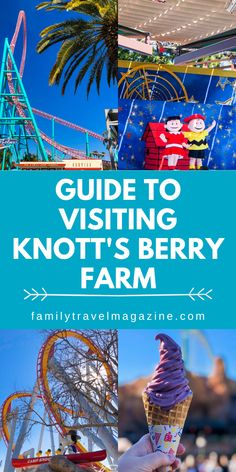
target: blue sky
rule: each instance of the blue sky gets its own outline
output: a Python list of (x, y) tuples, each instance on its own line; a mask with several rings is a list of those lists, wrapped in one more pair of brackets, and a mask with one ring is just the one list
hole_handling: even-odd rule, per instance
[[(0, 407), (7, 397), (13, 393), (19, 391), (32, 391), (37, 377), (37, 362), (38, 354), (43, 343), (48, 336), (48, 333), (40, 330), (1, 330), (0, 355), (0, 376), (1, 380), (0, 397)], [(36, 425), (32, 429), (30, 436), (25, 442), (23, 448), (24, 451), (34, 447), (37, 452), (40, 433), (40, 427)], [(6, 454), (6, 446), (0, 438), (0, 472), (3, 471), (4, 462)], [(44, 453), (51, 446), (49, 432), (46, 428), (42, 449)], [(43, 415), (42, 402), (38, 401), (36, 407), (38, 414)], [(55, 448), (59, 447), (59, 441), (58, 434), (54, 431)], [(87, 442), (82, 440), (83, 444), (87, 447)], [(16, 400), (13, 404), (14, 409), (17, 404)]]
[(9, 330), (1, 330), (0, 357), (0, 378), (5, 380), (1, 382), (0, 397), (0, 404), (4, 401), (7, 396), (17, 390), (24, 389), (22, 390), (32, 389), (36, 378), (36, 362), (38, 353), (45, 337), (45, 335), (39, 331), (33, 330)]
[[(159, 330), (121, 330), (119, 333), (119, 383), (129, 382), (141, 376), (150, 375), (159, 359), (159, 352), (158, 354), (159, 343), (154, 339)], [(209, 345), (211, 353), (215, 356), (223, 357), (225, 361), (227, 369), (227, 374), (232, 378), (236, 379), (236, 330), (206, 330), (201, 332)], [(205, 343), (200, 339), (199, 335), (192, 334), (188, 331), (182, 332), (178, 330), (162, 330), (175, 339), (176, 342), (182, 345), (183, 335), (187, 337), (189, 348), (188, 363), (187, 367), (194, 372), (199, 374), (208, 375), (212, 369), (212, 361)]]
[[(11, 393), (20, 390), (32, 390), (36, 379), (36, 364), (38, 353), (46, 336), (44, 332), (33, 330), (1, 330), (0, 357), (0, 376), (1, 380), (0, 399), (0, 406)], [(150, 374), (158, 361), (158, 343), (154, 340), (158, 331), (150, 330), (121, 330), (119, 333), (119, 378), (121, 383), (130, 381), (140, 376)], [(215, 356), (222, 356), (226, 362), (227, 372), (230, 377), (236, 379), (236, 353), (235, 349), (236, 341), (236, 330), (207, 330), (202, 332), (210, 348), (211, 353)], [(200, 374), (209, 374), (212, 368), (212, 361), (209, 356), (208, 350), (205, 343), (202, 343), (199, 336), (191, 334), (189, 330), (183, 333), (189, 340), (189, 352), (188, 367), (193, 371)], [(182, 343), (183, 332), (176, 330), (163, 330), (169, 335), (173, 337), (178, 343)], [(0, 441), (0, 462), (6, 454), (6, 449), (2, 441)], [(44, 450), (49, 446), (45, 441)], [(33, 446), (30, 440), (28, 446)]]
[[(109, 89), (103, 76), (100, 95), (97, 94), (96, 87), (92, 88), (91, 93), (88, 100), (86, 94), (86, 81), (79, 87), (76, 96), (73, 90), (74, 83), (69, 84), (66, 94), (62, 97), (60, 86), (49, 87), (48, 82), (49, 73), (54, 63), (59, 46), (52, 47), (46, 52), (40, 55), (36, 51), (36, 46), (39, 40), (40, 31), (45, 27), (71, 17), (75, 14), (55, 12), (36, 11), (36, 5), (41, 2), (33, 0), (13, 0), (5, 2), (1, 9), (0, 24), (0, 51), (3, 47), (3, 41), (6, 36), (11, 40), (14, 31), (19, 9), (25, 10), (27, 15), (28, 37), (28, 48), (26, 66), (23, 80), (31, 105), (36, 108), (73, 122), (81, 126), (97, 132), (101, 134), (105, 129), (105, 118), (104, 109), (117, 107), (117, 88), (112, 85)], [(56, 127), (56, 140), (64, 144), (84, 150), (85, 150), (85, 135), (63, 127), (57, 124)], [(51, 133), (51, 125), (49, 121), (37, 118), (38, 124), (41, 129), (46, 132)], [(92, 139), (91, 142), (91, 149), (104, 151), (104, 147), (102, 143)], [(15, 56), (18, 61), (21, 53), (22, 43), (20, 36)]]
[[(9, 331), (1, 330), (0, 357), (0, 378), (2, 379), (0, 393), (0, 406), (8, 396), (16, 391), (32, 391), (36, 378), (36, 363), (39, 350), (45, 338), (45, 335), (39, 331), (27, 330), (13, 330)], [(6, 448), (2, 440), (0, 442), (0, 461), (5, 458)], [(27, 442), (27, 446), (31, 447), (32, 445), (31, 441)], [(44, 447), (48, 447), (46, 443)]]

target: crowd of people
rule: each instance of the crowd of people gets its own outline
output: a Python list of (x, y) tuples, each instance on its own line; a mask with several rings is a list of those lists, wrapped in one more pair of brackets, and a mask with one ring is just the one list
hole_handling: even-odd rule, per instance
[(211, 452), (208, 456), (199, 456), (195, 457), (192, 455), (187, 455), (185, 459), (181, 462), (181, 472), (236, 472), (236, 454), (233, 454), (230, 458), (226, 455), (219, 455), (215, 452)]
[(184, 472), (236, 472), (236, 452), (230, 456), (224, 454), (219, 454), (213, 451), (208, 454), (201, 454), (197, 455), (189, 454), (186, 455), (187, 451), (183, 444), (180, 444), (177, 453), (177, 459), (171, 457), (170, 454), (163, 454), (159, 452), (152, 453), (153, 449), (151, 444), (149, 435), (147, 434), (140, 439), (136, 444), (132, 445), (128, 439), (124, 438), (119, 438), (119, 453), (120, 457), (119, 466), (119, 472), (151, 472), (162, 468), (162, 467), (167, 465), (166, 460), (170, 466), (168, 470)]

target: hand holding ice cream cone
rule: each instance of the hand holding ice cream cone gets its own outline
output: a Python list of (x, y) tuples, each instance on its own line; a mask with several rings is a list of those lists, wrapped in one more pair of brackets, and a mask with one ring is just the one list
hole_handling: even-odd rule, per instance
[[(179, 468), (180, 464), (180, 460), (175, 458), (173, 454), (168, 455), (161, 452), (153, 452), (153, 449), (149, 433), (144, 436), (135, 444), (120, 458), (118, 466), (118, 472), (153, 472), (158, 469), (159, 471), (163, 467), (170, 467), (171, 471), (174, 472)], [(180, 444), (176, 455), (180, 455), (184, 454), (185, 450), (182, 444)]]
[(163, 453), (176, 455), (180, 441), (184, 425), (192, 399), (192, 393), (187, 380), (180, 347), (168, 336), (164, 334), (161, 334), (155, 338), (160, 341), (160, 361), (156, 368), (152, 378), (145, 390), (143, 394), (143, 400), (151, 439), (154, 452), (159, 451)]

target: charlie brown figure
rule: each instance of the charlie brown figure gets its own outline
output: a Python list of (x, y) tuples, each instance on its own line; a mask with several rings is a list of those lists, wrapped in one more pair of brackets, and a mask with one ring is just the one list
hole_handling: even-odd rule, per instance
[(215, 119), (207, 129), (205, 123), (206, 117), (200, 114), (194, 114), (184, 119), (184, 122), (188, 124), (189, 131), (183, 131), (184, 135), (188, 140), (188, 144), (190, 163), (190, 170), (201, 169), (204, 160), (206, 156), (206, 151), (209, 147), (207, 142), (207, 138), (210, 132), (214, 129), (216, 125)]

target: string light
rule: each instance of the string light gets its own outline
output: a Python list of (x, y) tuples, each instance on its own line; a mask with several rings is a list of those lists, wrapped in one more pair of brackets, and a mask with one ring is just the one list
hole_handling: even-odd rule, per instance
[[(212, 31), (211, 33), (207, 33), (204, 37), (210, 37), (215, 35), (221, 33), (227, 29), (231, 29), (236, 26), (236, 24), (234, 24), (232, 23), (229, 27), (225, 27), (216, 31)], [(187, 39), (186, 42), (189, 42), (198, 40), (202, 38), (203, 36), (203, 35), (199, 36), (192, 37)]]
[[(171, 10), (172, 12), (175, 8), (179, 8), (181, 4), (185, 2), (185, 0), (177, 0), (179, 1), (175, 4), (177, 5), (172, 5), (163, 12), (162, 12), (158, 15), (159, 16), (154, 18), (158, 19), (156, 18), (160, 18), (164, 15), (167, 15)], [(145, 23), (142, 23), (138, 25), (138, 27), (142, 27), (144, 25), (145, 27)], [(152, 20), (154, 19), (153, 17)], [(150, 20), (145, 20), (148, 21)], [(154, 1), (156, 0), (152, 0)]]
[[(193, 22), (182, 25), (180, 26), (182, 27), (176, 28), (176, 29), (172, 31), (174, 33), (181, 30), (182, 29), (186, 29), (188, 27), (192, 27), (199, 23), (198, 22), (202, 21), (206, 21), (211, 15), (210, 14), (206, 14), (203, 18), (202, 16), (196, 19), (192, 20), (192, 21)], [(213, 14), (217, 12), (214, 10), (211, 11), (212, 15)], [(160, 35), (164, 36), (168, 33), (163, 33)]]
[[(160, 36), (164, 37), (173, 33), (173, 34), (178, 32), (182, 29), (186, 29), (187, 27), (191, 27), (195, 26), (200, 22), (208, 20), (208, 18), (219, 12), (216, 10), (211, 10), (211, 14), (207, 13), (204, 17), (202, 16), (196, 19), (192, 20), (192, 23), (188, 23), (172, 30), (172, 32), (168, 31), (159, 35), (154, 35), (153, 38), (156, 38)], [(228, 26), (225, 26), (221, 29), (216, 30), (218, 31), (212, 31), (211, 33), (203, 34), (193, 37), (189, 38), (184, 42), (189, 42), (194, 40), (198, 40), (204, 37), (209, 37), (222, 32), (228, 29), (230, 29), (236, 26), (236, 24), (232, 23)], [(177, 45), (180, 42), (176, 41)]]
[[(165, 31), (159, 34), (153, 35), (153, 38), (164, 38), (173, 34), (181, 32), (181, 30), (186, 30), (195, 27), (200, 26), (200, 23), (206, 22), (217, 14), (226, 14), (221, 8), (213, 8), (210, 12), (200, 16), (188, 22), (173, 28), (165, 32)], [(150, 24), (155, 24), (161, 17), (165, 22), (168, 15), (172, 12), (173, 14), (175, 10), (179, 10), (183, 6), (188, 4), (188, 0), (179, 0), (174, 4), (172, 3), (167, 9), (164, 1), (152, 0), (154, 2), (159, 4), (162, 11), (157, 15), (156, 11), (154, 16), (146, 19), (133, 27), (137, 28), (141, 28), (146, 26)], [(236, 26), (236, 22), (229, 25), (225, 25), (218, 29), (209, 33), (209, 31), (200, 34), (184, 40), (185, 44), (189, 41), (205, 37), (210, 37), (230, 29)], [(183, 40), (182, 38), (178, 40), (178, 36), (175, 41), (177, 45), (179, 43), (183, 44)], [(123, 8), (123, 14), (129, 16), (129, 14)], [(162, 8), (162, 2), (164, 8)], [(205, 30), (207, 26), (207, 22), (205, 28)]]

